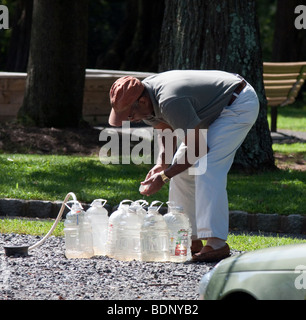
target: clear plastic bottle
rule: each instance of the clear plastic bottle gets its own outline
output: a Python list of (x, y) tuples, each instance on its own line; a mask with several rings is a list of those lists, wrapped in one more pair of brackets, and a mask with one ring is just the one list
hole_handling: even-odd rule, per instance
[(139, 215), (144, 219), (146, 217), (147, 213), (147, 212), (144, 207), (144, 206), (149, 204), (148, 203), (146, 200), (140, 199), (141, 200), (137, 200), (131, 204), (133, 205), (131, 206), (137, 206), (137, 210), (136, 210)]
[(71, 211), (67, 215), (64, 223), (65, 243), (65, 255), (68, 259), (73, 258), (91, 258), (94, 254), (93, 250), (92, 233), (91, 224), (87, 217), (86, 217), (82, 207), (79, 202), (75, 201), (70, 201), (73, 203), (71, 209), (67, 204), (67, 206)]
[(91, 203), (91, 207), (86, 211), (86, 215), (90, 221), (92, 229), (93, 245), (94, 255), (106, 255), (106, 247), (108, 235), (108, 221), (109, 223), (108, 211), (104, 207), (107, 201), (108, 200), (102, 199), (96, 199)]
[(143, 219), (143, 215), (139, 211), (143, 209), (139, 204), (132, 203), (126, 211), (121, 215), (118, 228), (114, 258), (122, 261), (141, 260), (141, 254), (140, 233)]
[(183, 212), (183, 208), (174, 204), (174, 202), (167, 202), (169, 209), (168, 213), (163, 216), (163, 217), (167, 224), (169, 231), (169, 238), (170, 260), (172, 262), (184, 262), (191, 259), (191, 249), (190, 251), (191, 243), (191, 225), (189, 219)]
[(114, 256), (116, 250), (117, 243), (117, 236), (119, 225), (119, 223), (123, 214), (128, 210), (129, 206), (130, 205), (126, 203), (132, 203), (133, 201), (126, 199), (121, 201), (116, 211), (115, 211), (111, 214), (109, 218), (108, 229), (108, 238), (106, 248), (106, 252), (107, 256), (111, 257), (115, 257)]
[(140, 193), (146, 191), (150, 186), (150, 184), (146, 185), (140, 185), (139, 190)]
[[(142, 261), (146, 261), (163, 262), (169, 261), (169, 233), (167, 225), (163, 217), (159, 212), (159, 209), (163, 203), (159, 201), (154, 201), (148, 209), (148, 213), (144, 219), (142, 226), (141, 233), (141, 257)], [(158, 203), (161, 203), (160, 207), (154, 206)]]

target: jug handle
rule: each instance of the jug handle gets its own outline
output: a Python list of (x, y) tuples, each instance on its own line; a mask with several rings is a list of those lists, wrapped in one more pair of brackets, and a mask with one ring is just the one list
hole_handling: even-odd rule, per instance
[(124, 203), (127, 202), (133, 203), (132, 202), (134, 201), (126, 199), (124, 200), (122, 200), (119, 205), (119, 206)]
[(91, 204), (92, 206), (95, 201), (100, 201), (103, 207), (104, 207), (107, 202), (107, 200), (103, 199), (95, 199)]
[(136, 200), (135, 203), (137, 203), (141, 205), (141, 207), (144, 207), (144, 205), (148, 205), (148, 202), (146, 200), (142, 199), (138, 200)]
[(169, 206), (167, 207), (171, 207), (170, 208), (175, 206), (175, 202), (173, 201), (168, 201), (165, 203)]
[(72, 207), (70, 207), (69, 208), (68, 203), (74, 203), (72, 204), (78, 203), (81, 209), (83, 209), (83, 208), (80, 202), (75, 199), (73, 200), (72, 200), (65, 202), (65, 206), (69, 209), (72, 210)]
[(158, 212), (161, 207), (162, 207), (163, 203), (163, 202), (156, 200), (157, 201), (153, 201), (150, 206), (151, 207), (153, 207), (155, 204), (160, 203), (161, 203), (157, 210)]

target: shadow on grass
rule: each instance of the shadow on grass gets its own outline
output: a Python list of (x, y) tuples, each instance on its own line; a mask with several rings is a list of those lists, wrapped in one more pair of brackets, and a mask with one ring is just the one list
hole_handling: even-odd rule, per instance
[[(0, 180), (0, 196), (27, 199), (62, 200), (69, 191), (75, 192), (79, 201), (90, 202), (97, 198), (102, 198), (107, 199), (110, 205), (115, 205), (124, 199), (128, 199), (135, 200), (143, 197), (138, 191), (140, 183), (144, 178), (151, 166), (146, 165), (103, 165), (98, 158), (76, 157), (30, 156), (24, 157), (14, 156), (13, 162), (0, 157), (1, 168), (0, 172), (3, 179)], [(154, 196), (147, 198), (148, 202), (157, 199), (163, 201), (167, 201), (167, 193), (165, 189)]]

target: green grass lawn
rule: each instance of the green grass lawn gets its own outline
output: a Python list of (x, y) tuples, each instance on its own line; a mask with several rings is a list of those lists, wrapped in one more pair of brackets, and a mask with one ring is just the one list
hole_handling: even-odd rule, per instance
[[(301, 105), (303, 104), (298, 102), (294, 104), (289, 106), (283, 107), (278, 107), (277, 125), (277, 129), (284, 129), (296, 131), (306, 131), (306, 105)], [(270, 117), (271, 108), (268, 108), (268, 118), (269, 126), (271, 129), (271, 115)]]
[(286, 245), (293, 244), (306, 243), (306, 240), (301, 239), (292, 237), (285, 237), (278, 234), (274, 236), (270, 235), (265, 235), (261, 234), (257, 235), (249, 235), (244, 233), (239, 235), (230, 233), (227, 241), (230, 247), (236, 250), (243, 251), (252, 251), (266, 248), (271, 247)]
[[(260, 234), (256, 235), (244, 233), (240, 234), (236, 234), (230, 233), (227, 241), (230, 247), (236, 250), (243, 251), (252, 251), (269, 247), (285, 245), (302, 243), (306, 243), (306, 240), (304, 239), (292, 237), (287, 237), (279, 235), (280, 234), (274, 235)], [(53, 224), (53, 221), (40, 220), (22, 219), (0, 219), (0, 233), (6, 233), (29, 234), (33, 235), (44, 236), (50, 229)], [(63, 237), (64, 235), (64, 224), (61, 220), (51, 235)]]
[[(46, 235), (53, 225), (54, 221), (50, 220), (51, 221), (44, 220), (34, 219), (36, 220), (30, 219), (20, 219), (16, 218), (12, 219), (2, 218), (4, 219), (0, 219), (0, 233), (11, 234), (9, 233), (24, 234), (29, 234), (37, 236), (42, 236)], [(64, 236), (64, 224), (61, 220), (57, 225), (55, 229), (52, 234), (54, 236)]]
[(274, 152), (279, 152), (288, 155), (292, 154), (297, 153), (306, 157), (306, 144), (304, 143), (295, 143), (291, 144), (274, 144), (273, 143), (272, 148)]
[[(90, 202), (94, 199), (99, 198), (107, 199), (109, 204), (114, 205), (118, 204), (122, 199), (131, 199), (135, 200), (143, 197), (138, 193), (139, 184), (144, 178), (149, 167), (145, 165), (104, 165), (100, 162), (98, 157), (53, 156), (29, 155), (0, 155), (0, 197), (5, 198), (34, 199), (47, 200), (62, 200), (68, 192), (73, 191), (80, 201)], [(154, 197), (166, 202), (166, 189)], [(155, 199), (151, 198), (150, 201)]]
[(229, 206), (231, 210), (239, 210), (246, 211), (250, 213), (267, 213), (290, 214), (305, 214), (306, 202), (306, 172), (299, 172), (291, 170), (284, 171), (264, 173), (255, 175), (229, 174), (228, 185), (228, 190)]
[[(114, 165), (110, 164), (104, 165), (100, 162), (98, 157), (55, 156), (29, 155), (0, 155), (0, 197), (5, 198), (33, 199), (46, 200), (62, 200), (69, 191), (75, 192), (79, 201), (90, 202), (94, 199), (101, 198), (107, 199), (109, 204), (114, 205), (118, 204), (122, 199), (130, 199), (135, 200), (142, 197), (138, 191), (140, 182), (144, 179), (149, 167), (145, 165)], [(163, 190), (154, 197), (166, 202), (166, 190)], [(150, 201), (155, 199), (151, 198)]]
[[(68, 191), (74, 192), (80, 201), (89, 202), (97, 198), (105, 198), (110, 205), (116, 205), (124, 199), (136, 200), (143, 197), (138, 192), (139, 184), (144, 178), (150, 166), (146, 165), (103, 165), (97, 157), (52, 156), (34, 155), (7, 155), (1, 154), (0, 159), (0, 198), (36, 199), (43, 200), (63, 200)], [(306, 172), (290, 170), (281, 170), (276, 172), (269, 172), (251, 175), (239, 173), (230, 173), (228, 179), (228, 189), (230, 210), (241, 210), (251, 212), (290, 214), (305, 214), (306, 202)], [(159, 200), (166, 203), (169, 190), (165, 187), (153, 196), (146, 197), (147, 201)], [(304, 146), (294, 146), (294, 148), (304, 148)]]
[[(236, 174), (230, 172), (228, 185), (229, 203), (230, 209), (234, 210), (236, 209), (254, 213), (259, 212), (264, 213), (295, 214), (306, 214), (306, 172), (291, 170), (280, 170), (276, 172), (269, 172), (252, 175)], [(272, 144), (273, 151), (285, 155), (289, 157), (288, 163), (292, 162), (290, 158), (298, 158), (306, 160), (306, 144), (302, 143), (295, 143), (293, 144)]]

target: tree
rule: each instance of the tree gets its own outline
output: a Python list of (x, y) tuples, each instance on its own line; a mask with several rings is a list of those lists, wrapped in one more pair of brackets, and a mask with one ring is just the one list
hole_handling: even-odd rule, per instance
[(45, 126), (64, 127), (66, 126), (75, 127), (79, 126), (82, 118), (82, 109), (86, 62), (88, 11), (88, 0), (67, 0), (63, 1), (59, 0), (34, 0), (31, 35), (30, 52), (30, 56), (27, 70), (28, 74), (24, 101), (19, 113), (19, 119), (26, 124), (36, 125), (41, 127)]
[(272, 61), (279, 62), (287, 62), (306, 61), (306, 29), (297, 29), (295, 26), (295, 20), (298, 16), (298, 14), (295, 14), (295, 8), (303, 2), (299, 0), (289, 0), (285, 1), (281, 0), (278, 0), (277, 5), (274, 38), (273, 42)]
[(164, 6), (164, 0), (146, 1), (148, 0), (129, 0), (126, 6), (126, 18), (117, 36), (104, 56), (100, 56), (97, 65), (98, 68), (105, 68), (140, 71), (151, 71), (156, 72), (158, 68), (158, 48), (160, 37), (160, 32), (163, 18)]
[(248, 171), (255, 171), (275, 168), (272, 146), (272, 142), (267, 121), (267, 108), (262, 75), (263, 71), (259, 31), (256, 13), (255, 0), (230, 0), (226, 1), (220, 0), (211, 1), (205, 0), (166, 0), (165, 14), (161, 37), (159, 71), (164, 71), (172, 69), (216, 69), (238, 73), (253, 85), (258, 94), (260, 102), (260, 112), (257, 120), (241, 147), (237, 152), (233, 166)]
[[(287, 62), (306, 61), (306, 30), (303, 28), (298, 30), (295, 26), (295, 21), (299, 15), (295, 13), (295, 8), (301, 4), (301, 0), (286, 0), (288, 1), (277, 0), (277, 6), (274, 37), (273, 41), (272, 56), (272, 61), (277, 62)], [(303, 99), (303, 94), (306, 90), (306, 85), (304, 84), (298, 95), (298, 99)], [(304, 16), (306, 12), (303, 12)]]

